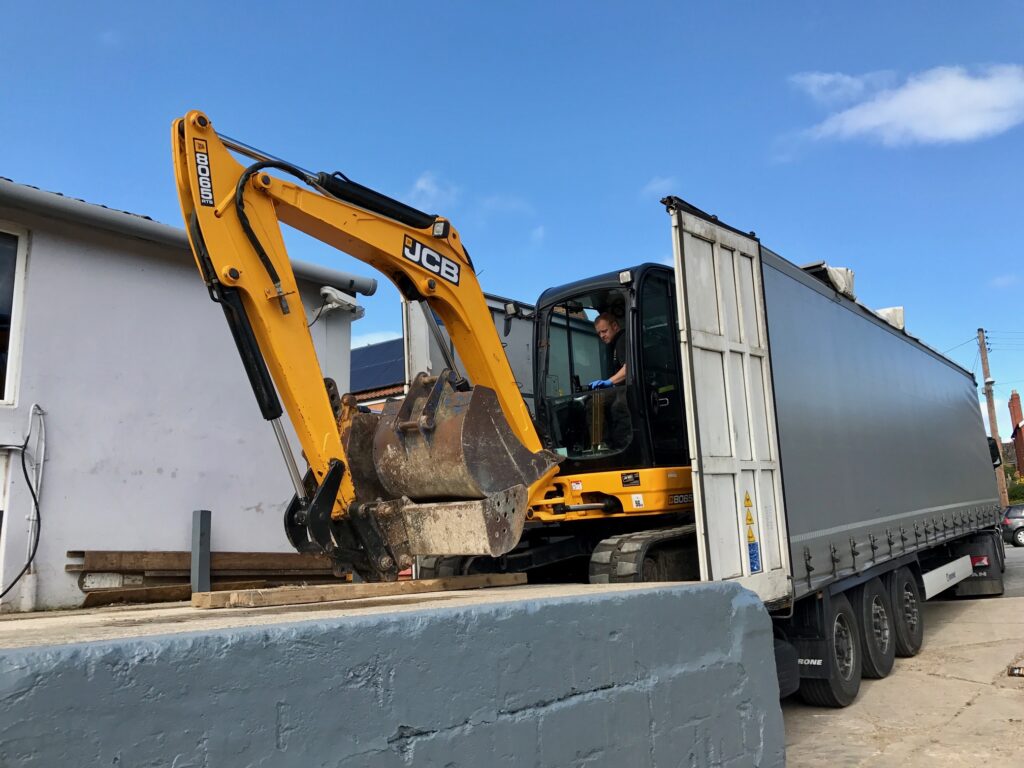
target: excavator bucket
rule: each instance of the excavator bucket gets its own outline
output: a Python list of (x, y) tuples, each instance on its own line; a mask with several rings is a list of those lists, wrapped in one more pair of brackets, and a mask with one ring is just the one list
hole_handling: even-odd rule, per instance
[[(375, 473), (391, 499), (387, 511), (381, 509), (382, 526), (389, 540), (407, 536), (410, 554), (485, 554), (497, 557), (517, 545), (525, 520), (529, 488), (561, 459), (551, 451), (531, 452), (518, 440), (507, 423), (493, 389), (481, 386), (460, 389), (456, 376), (446, 369), (438, 378), (419, 373), (404, 400), (387, 405), (374, 432), (373, 451)], [(393, 526), (384, 519), (401, 522)]]

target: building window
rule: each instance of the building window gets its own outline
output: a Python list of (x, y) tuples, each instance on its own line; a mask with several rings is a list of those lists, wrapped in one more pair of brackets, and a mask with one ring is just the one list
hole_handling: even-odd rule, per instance
[(12, 401), (12, 393), (8, 375), (11, 352), (11, 344), (17, 270), (19, 237), (5, 232), (0, 232), (0, 401)]

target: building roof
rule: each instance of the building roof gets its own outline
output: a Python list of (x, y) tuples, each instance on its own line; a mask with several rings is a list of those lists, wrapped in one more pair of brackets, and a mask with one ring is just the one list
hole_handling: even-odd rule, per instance
[(354, 394), (369, 390), (390, 389), (405, 383), (404, 339), (399, 338), (352, 349), (350, 369), (350, 389)]
[[(0, 176), (0, 206), (32, 212), (142, 240), (181, 249), (183, 253), (190, 254), (190, 248), (185, 231), (156, 221), (148, 217), (92, 203), (15, 182)], [(347, 292), (371, 295), (375, 292), (377, 280), (294, 259), (291, 265), (297, 277), (331, 286)]]

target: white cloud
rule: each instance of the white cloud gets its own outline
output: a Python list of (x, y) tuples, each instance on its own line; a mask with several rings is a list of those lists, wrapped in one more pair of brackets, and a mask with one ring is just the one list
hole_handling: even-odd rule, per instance
[(531, 230), (530, 235), (530, 240), (533, 244), (538, 245), (544, 241), (546, 233), (544, 225), (539, 225)]
[(857, 101), (887, 85), (895, 79), (893, 73), (886, 71), (879, 71), (856, 76), (839, 73), (806, 72), (793, 75), (789, 79), (792, 84), (809, 94), (814, 100), (830, 106)]
[(480, 207), (485, 213), (516, 214), (533, 215), (535, 212), (533, 205), (526, 200), (518, 197), (507, 195), (498, 194), (484, 198), (480, 203)]
[(1024, 66), (1014, 65), (989, 66), (972, 74), (962, 67), (938, 67), (909, 77), (902, 85), (867, 94), (867, 81), (858, 78), (847, 80), (840, 74), (805, 73), (791, 78), (816, 98), (823, 98), (822, 94), (849, 95), (859, 87), (867, 95), (860, 103), (832, 115), (806, 132), (813, 139), (872, 139), (888, 146), (969, 142), (998, 135), (1024, 122)]
[(429, 213), (436, 212), (450, 207), (458, 197), (459, 191), (458, 187), (453, 184), (439, 180), (433, 172), (426, 171), (417, 178), (406, 197), (412, 205)]
[(676, 179), (672, 177), (664, 177), (656, 176), (649, 180), (640, 191), (640, 197), (645, 198), (656, 197), (660, 198), (674, 191), (677, 185)]
[(354, 334), (351, 339), (351, 348), (356, 348), (395, 339), (403, 337), (400, 332), (388, 331), (376, 331), (360, 334)]
[(1020, 283), (1020, 277), (1014, 274), (1008, 274), (995, 277), (990, 282), (990, 286), (997, 288), (1006, 288), (1014, 286)]

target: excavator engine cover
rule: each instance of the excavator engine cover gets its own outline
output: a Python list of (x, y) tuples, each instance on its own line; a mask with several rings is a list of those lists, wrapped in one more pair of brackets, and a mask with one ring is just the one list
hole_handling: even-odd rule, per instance
[[(544, 450), (532, 453), (517, 439), (508, 424), (493, 390), (483, 386), (461, 389), (456, 376), (447, 369), (437, 378), (418, 373), (405, 400), (386, 405), (375, 433), (373, 453), (375, 469), (382, 484), (392, 498), (413, 501), (405, 513), (423, 518), (414, 528), (432, 527), (438, 530), (462, 530), (465, 541), (460, 545), (450, 538), (446, 549), (413, 554), (502, 554), (517, 544), (526, 517), (527, 489), (559, 461), (559, 455)], [(415, 549), (425, 546), (428, 538), (439, 547), (443, 539), (429, 536)], [(469, 525), (469, 516), (475, 516), (480, 524)], [(484, 501), (477, 504), (450, 504), (465, 501)], [(453, 514), (461, 519), (443, 520)]]

